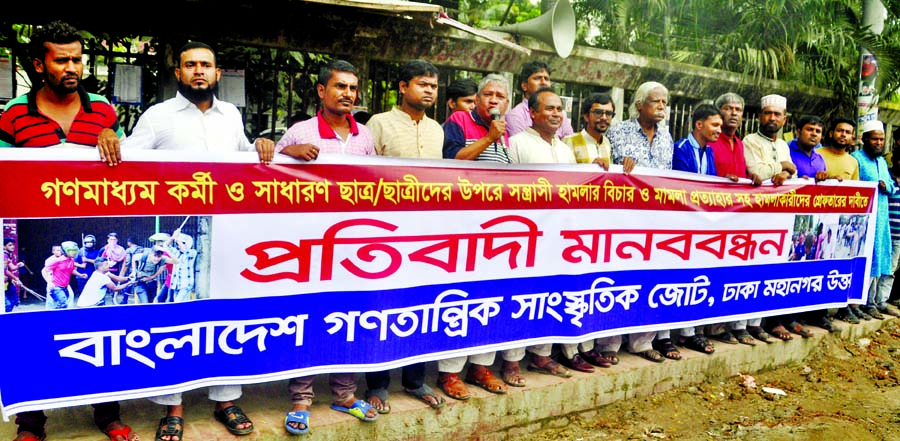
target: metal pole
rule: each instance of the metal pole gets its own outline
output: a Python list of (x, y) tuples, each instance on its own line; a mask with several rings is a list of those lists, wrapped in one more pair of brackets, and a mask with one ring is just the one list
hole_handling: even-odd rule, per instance
[[(876, 57), (866, 47), (861, 47), (859, 85), (857, 95), (857, 129), (859, 133), (864, 122), (878, 119), (878, 104), (879, 96), (877, 88), (878, 68)], [(869, 26), (873, 34), (880, 35), (883, 30), (885, 20), (887, 16), (887, 11), (880, 0), (863, 0), (863, 27)]]

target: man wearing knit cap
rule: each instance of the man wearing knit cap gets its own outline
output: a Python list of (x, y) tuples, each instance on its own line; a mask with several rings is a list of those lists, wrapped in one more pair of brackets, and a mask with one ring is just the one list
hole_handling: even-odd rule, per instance
[(778, 133), (782, 128), (786, 119), (786, 98), (779, 95), (767, 95), (761, 99), (761, 111), (759, 117), (759, 131), (744, 138), (745, 157), (748, 171), (757, 175), (763, 180), (770, 179), (777, 187), (796, 173), (796, 168), (791, 160), (788, 146), (785, 141), (778, 137)]
[(879, 121), (866, 121), (862, 127), (862, 134), (863, 149), (852, 153), (859, 163), (859, 177), (861, 181), (878, 182), (878, 211), (876, 215), (873, 256), (870, 274), (871, 278), (867, 303), (865, 307), (859, 309), (877, 319), (884, 319), (882, 313), (889, 313), (886, 304), (891, 288), (881, 289), (881, 279), (891, 276), (893, 271), (891, 266), (892, 248), (889, 224), (888, 197), (897, 191), (887, 163), (883, 157), (885, 144), (884, 124)]

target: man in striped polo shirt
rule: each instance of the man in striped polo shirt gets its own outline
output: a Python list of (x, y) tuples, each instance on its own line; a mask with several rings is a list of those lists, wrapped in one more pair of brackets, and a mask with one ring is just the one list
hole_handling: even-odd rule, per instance
[(48, 147), (60, 145), (73, 145), (85, 147), (98, 147), (102, 160), (113, 166), (121, 160), (119, 148), (120, 140), (124, 135), (115, 110), (104, 97), (86, 92), (80, 84), (83, 71), (82, 57), (83, 39), (77, 30), (68, 24), (58, 21), (38, 28), (32, 36), (32, 60), (35, 71), (41, 76), (44, 84), (9, 102), (0, 118), (0, 147)]

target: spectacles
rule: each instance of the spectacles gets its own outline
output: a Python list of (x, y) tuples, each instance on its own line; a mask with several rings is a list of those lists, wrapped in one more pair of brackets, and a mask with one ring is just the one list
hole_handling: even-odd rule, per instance
[(616, 116), (616, 112), (614, 111), (602, 110), (597, 109), (599, 110), (593, 110), (592, 109), (591, 114), (596, 117), (601, 117), (606, 116), (610, 118), (614, 118)]

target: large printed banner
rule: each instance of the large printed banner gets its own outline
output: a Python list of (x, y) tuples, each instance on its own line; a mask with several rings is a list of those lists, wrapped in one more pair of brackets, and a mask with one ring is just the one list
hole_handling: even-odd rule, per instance
[(137, 241), (146, 251), (133, 251), (132, 265), (170, 264), (171, 282), (138, 283), (146, 296), (100, 306), (77, 307), (104, 298), (85, 285), (68, 308), (49, 301), (0, 315), (0, 329), (9, 354), (67, 380), (50, 382), (42, 375), (22, 378), (19, 363), (0, 363), (0, 396), (4, 413), (152, 396), (212, 385), (264, 382), (317, 373), (376, 371), (416, 362), (548, 342), (578, 342), (601, 336), (688, 326), (834, 307), (865, 301), (877, 200), (872, 184), (798, 181), (776, 188), (668, 172), (605, 173), (593, 166), (499, 167), (464, 161), (419, 162), (334, 156), (312, 164), (286, 163), (258, 165), (252, 155), (206, 156), (126, 152), (125, 162), (114, 169), (95, 160), (93, 151), (8, 149), (0, 152), (0, 218), (17, 221), (19, 243), (39, 237), (57, 244), (100, 224), (124, 237), (140, 223), (192, 225), (192, 241), (160, 241), (156, 252), (142, 235)]

